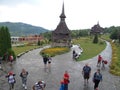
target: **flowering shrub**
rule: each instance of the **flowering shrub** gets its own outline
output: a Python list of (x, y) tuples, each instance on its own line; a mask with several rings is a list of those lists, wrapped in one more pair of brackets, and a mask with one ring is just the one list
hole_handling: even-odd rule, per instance
[(115, 75), (120, 76), (120, 59), (119, 55), (120, 51), (119, 53), (120, 49), (119, 51), (120, 47), (115, 45), (115, 43), (111, 43), (112, 49), (112, 59), (110, 67), (110, 72)]
[(71, 50), (67, 47), (53, 47), (51, 48), (47, 48), (42, 50), (40, 53), (42, 56), (42, 53), (44, 53), (52, 57), (56, 55), (59, 55), (69, 51)]

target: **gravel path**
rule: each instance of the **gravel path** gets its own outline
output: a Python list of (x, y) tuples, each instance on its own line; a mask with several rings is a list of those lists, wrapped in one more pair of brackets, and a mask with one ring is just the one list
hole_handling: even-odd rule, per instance
[[(68, 71), (70, 75), (70, 79), (69, 90), (93, 90), (93, 84), (92, 80), (93, 74), (97, 69), (96, 65), (97, 61), (97, 56), (94, 57), (90, 59), (79, 62), (76, 62), (72, 60), (72, 50), (68, 53), (61, 55), (56, 56), (51, 59), (53, 59), (52, 62), (51, 67), (51, 71), (50, 73), (48, 69), (45, 73), (44, 68), (44, 66), (42, 58), (39, 54), (40, 50), (42, 50), (41, 48), (39, 49), (35, 49), (37, 50), (30, 51), (19, 58), (14, 63), (11, 67), (9, 63), (5, 64), (3, 69), (6, 71), (13, 70), (16, 74), (16, 81), (17, 81), (15, 85), (15, 90), (24, 90), (22, 87), (21, 83), (21, 79), (19, 76), (20, 73), (22, 68), (25, 68), (29, 73), (27, 87), (28, 85), (28, 90), (32, 90), (32, 88), (33, 84), (39, 80), (43, 80), (47, 83), (46, 90), (59, 90), (60, 85), (60, 81), (62, 78), (65, 70), (69, 70)], [(103, 75), (103, 80), (100, 84), (99, 90), (119, 90), (120, 86), (120, 77), (114, 76), (109, 73), (109, 66), (111, 59), (111, 54), (112, 52), (110, 44), (107, 41), (107, 47), (100, 53), (104, 59), (108, 60), (108, 65), (107, 65), (105, 70), (101, 70), (101, 71)], [(88, 86), (84, 86), (82, 72), (81, 74), (83, 66), (88, 62), (92, 69), (91, 77), (89, 81), (89, 85)], [(0, 90), (8, 90), (8, 85), (7, 80), (3, 71), (0, 71)]]

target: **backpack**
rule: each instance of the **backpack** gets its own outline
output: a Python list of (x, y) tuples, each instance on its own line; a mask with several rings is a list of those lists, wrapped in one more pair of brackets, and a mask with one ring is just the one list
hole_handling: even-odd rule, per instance
[(43, 83), (39, 84), (38, 82), (33, 86), (33, 90), (43, 90), (46, 86), (46, 85), (44, 81), (40, 81)]
[(90, 73), (91, 69), (89, 66), (84, 66), (83, 69), (84, 73)]
[(37, 83), (37, 84), (34, 85), (34, 90), (42, 90), (42, 86)]
[(13, 75), (10, 75), (8, 78), (8, 82), (11, 83), (15, 83), (15, 79)]
[(108, 63), (107, 60), (104, 60), (104, 64), (107, 64)]
[(103, 79), (102, 78), (102, 76), (100, 72), (98, 76), (96, 71), (96, 73), (94, 75), (94, 79), (99, 80)]

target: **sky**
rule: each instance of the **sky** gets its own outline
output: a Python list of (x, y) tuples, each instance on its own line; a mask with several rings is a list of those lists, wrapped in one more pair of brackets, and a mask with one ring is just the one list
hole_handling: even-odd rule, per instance
[(45, 28), (49, 30), (55, 30), (60, 21), (60, 19), (59, 17), (62, 11), (62, 6), (64, 1), (64, 7), (66, 18), (65, 20), (67, 25), (70, 30), (82, 29), (86, 29), (90, 28), (99, 22), (99, 23), (101, 27), (120, 26), (120, 0), (0, 0), (0, 22), (21, 22), (29, 24), (36, 26), (39, 26)]

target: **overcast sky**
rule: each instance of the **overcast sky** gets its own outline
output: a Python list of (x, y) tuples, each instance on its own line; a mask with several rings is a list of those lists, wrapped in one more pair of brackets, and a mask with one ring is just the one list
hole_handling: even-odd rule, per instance
[[(8, 21), (13, 22), (21, 22), (37, 26), (40, 26), (50, 30), (54, 30), (57, 26), (60, 20), (59, 16), (60, 16), (62, 9), (63, 0), (0, 0), (0, 22), (4, 22)], [(66, 19), (65, 18), (67, 26), (70, 30), (77, 29), (85, 29), (90, 28), (94, 25), (99, 21), (100, 26), (105, 27), (116, 26), (120, 26), (120, 0), (64, 0), (64, 4)]]

